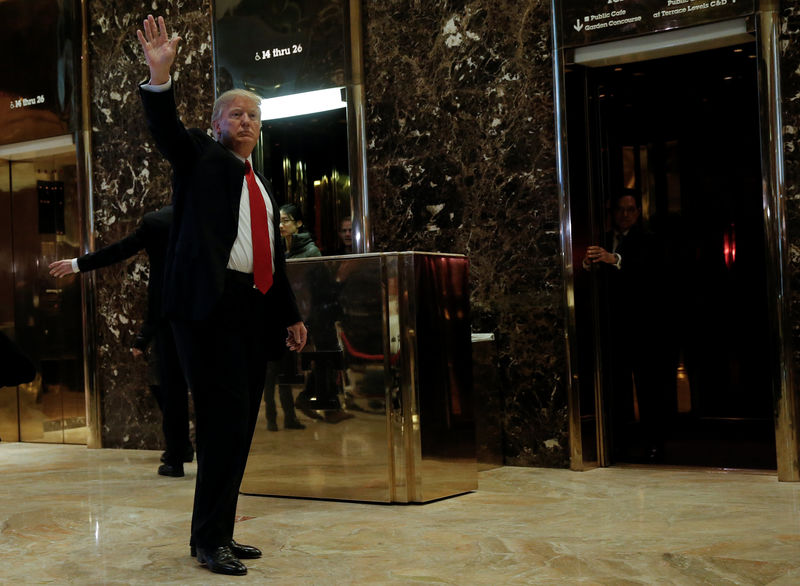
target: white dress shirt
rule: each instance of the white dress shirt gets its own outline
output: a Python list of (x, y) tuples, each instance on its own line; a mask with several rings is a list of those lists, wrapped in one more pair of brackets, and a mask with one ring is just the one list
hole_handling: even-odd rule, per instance
[[(253, 252), (250, 215), (249, 193), (246, 178), (242, 179), (242, 189), (240, 198), (237, 235), (231, 250), (227, 268), (245, 273), (253, 273)], [(275, 212), (272, 205), (271, 198), (267, 196), (267, 191), (257, 175), (255, 175), (257, 184), (261, 192), (260, 194), (264, 200), (268, 216), (269, 244), (270, 242), (272, 272), (275, 272), (274, 227), (273, 221)], [(167, 91), (172, 87), (171, 77), (166, 83), (160, 85), (142, 84), (141, 88), (146, 91), (159, 92)], [(231, 150), (232, 154), (242, 162), (249, 161), (252, 169), (251, 156), (246, 159)]]

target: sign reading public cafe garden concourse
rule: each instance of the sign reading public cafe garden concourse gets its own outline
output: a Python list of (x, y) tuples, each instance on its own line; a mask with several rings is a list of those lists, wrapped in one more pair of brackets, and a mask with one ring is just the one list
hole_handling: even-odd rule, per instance
[(755, 0), (561, 0), (560, 6), (561, 18), (560, 28), (562, 46), (580, 46), (628, 37), (742, 17), (754, 13)]

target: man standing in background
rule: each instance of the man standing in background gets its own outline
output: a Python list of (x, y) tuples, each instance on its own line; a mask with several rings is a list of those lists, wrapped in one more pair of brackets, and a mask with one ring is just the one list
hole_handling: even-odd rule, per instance
[(161, 302), (163, 291), (163, 272), (168, 239), (173, 213), (172, 205), (167, 205), (160, 209), (145, 214), (136, 230), (124, 238), (97, 251), (72, 259), (62, 259), (49, 264), (50, 275), (59, 278), (74, 273), (90, 271), (109, 266), (131, 257), (142, 249), (146, 250), (150, 264), (150, 275), (148, 283), (147, 310), (143, 326), (132, 348), (134, 356), (142, 355), (152, 339), (154, 343), (149, 359), (149, 367), (156, 372), (148, 373), (149, 382), (162, 414), (162, 426), (166, 447), (158, 473), (163, 476), (184, 477), (183, 463), (193, 461), (193, 450), (189, 434), (188, 389), (180, 368), (170, 324), (162, 317)]

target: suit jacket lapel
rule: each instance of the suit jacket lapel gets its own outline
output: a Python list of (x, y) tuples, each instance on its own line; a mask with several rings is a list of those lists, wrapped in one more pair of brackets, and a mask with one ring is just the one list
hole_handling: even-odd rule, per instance
[(224, 146), (220, 145), (220, 147), (225, 153), (225, 163), (224, 167), (226, 175), (226, 180), (225, 184), (229, 186), (229, 192), (227, 195), (229, 208), (238, 224), (239, 211), (245, 170), (244, 164), (237, 158)]
[(255, 171), (257, 176), (265, 188), (272, 205), (273, 211), (273, 221), (274, 235), (272, 245), (275, 252), (281, 251), (282, 247), (280, 234), (279, 213), (279, 208), (275, 199), (273, 196), (271, 186), (271, 182), (259, 172)]

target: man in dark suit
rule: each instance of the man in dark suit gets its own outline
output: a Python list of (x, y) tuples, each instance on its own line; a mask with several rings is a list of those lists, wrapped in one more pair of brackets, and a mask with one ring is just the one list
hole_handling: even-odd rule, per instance
[[(604, 343), (601, 349), (605, 366), (604, 379), (606, 402), (612, 431), (613, 451), (615, 460), (642, 459), (652, 461), (660, 458), (667, 408), (663, 386), (658, 377), (659, 349), (656, 338), (656, 311), (663, 311), (658, 302), (656, 278), (662, 266), (653, 235), (643, 228), (640, 221), (641, 212), (637, 199), (628, 193), (614, 199), (611, 211), (613, 227), (606, 235), (604, 245), (588, 246), (583, 263), (584, 269), (594, 267), (599, 270), (601, 299), (604, 310), (602, 328)], [(634, 387), (639, 411), (639, 425), (635, 424)], [(638, 428), (639, 439), (632, 433)]]
[(279, 359), (286, 346), (297, 352), (304, 347), (307, 334), (286, 275), (280, 246), (278, 210), (266, 180), (253, 172), (250, 157), (260, 135), (260, 97), (244, 90), (232, 90), (220, 96), (215, 103), (211, 121), (215, 140), (199, 129), (186, 129), (177, 116), (171, 74), (180, 37), (168, 37), (163, 17), (148, 17), (137, 34), (150, 71), (149, 83), (142, 84), (140, 92), (148, 126), (160, 151), (172, 165), (174, 216), (165, 269), (164, 310), (171, 320), (181, 361), (195, 404), (198, 469), (192, 525), (191, 552), (213, 572), (242, 576), (248, 569), (239, 559), (260, 557), (261, 550), (234, 542), (233, 533), (238, 494), (262, 396), (267, 361)]
[(132, 348), (134, 355), (141, 354), (153, 339), (156, 385), (150, 384), (162, 413), (162, 425), (166, 446), (166, 450), (162, 457), (163, 463), (158, 470), (159, 475), (178, 477), (184, 476), (183, 463), (192, 461), (193, 451), (189, 436), (188, 391), (184, 376), (181, 372), (170, 325), (162, 316), (161, 305), (164, 265), (173, 211), (171, 204), (160, 209), (145, 214), (136, 230), (124, 238), (95, 252), (84, 255), (78, 258), (57, 260), (49, 265), (51, 276), (60, 277), (73, 273), (90, 271), (109, 266), (133, 256), (143, 249), (147, 252), (150, 264), (150, 277), (148, 283), (147, 311), (143, 326)]

